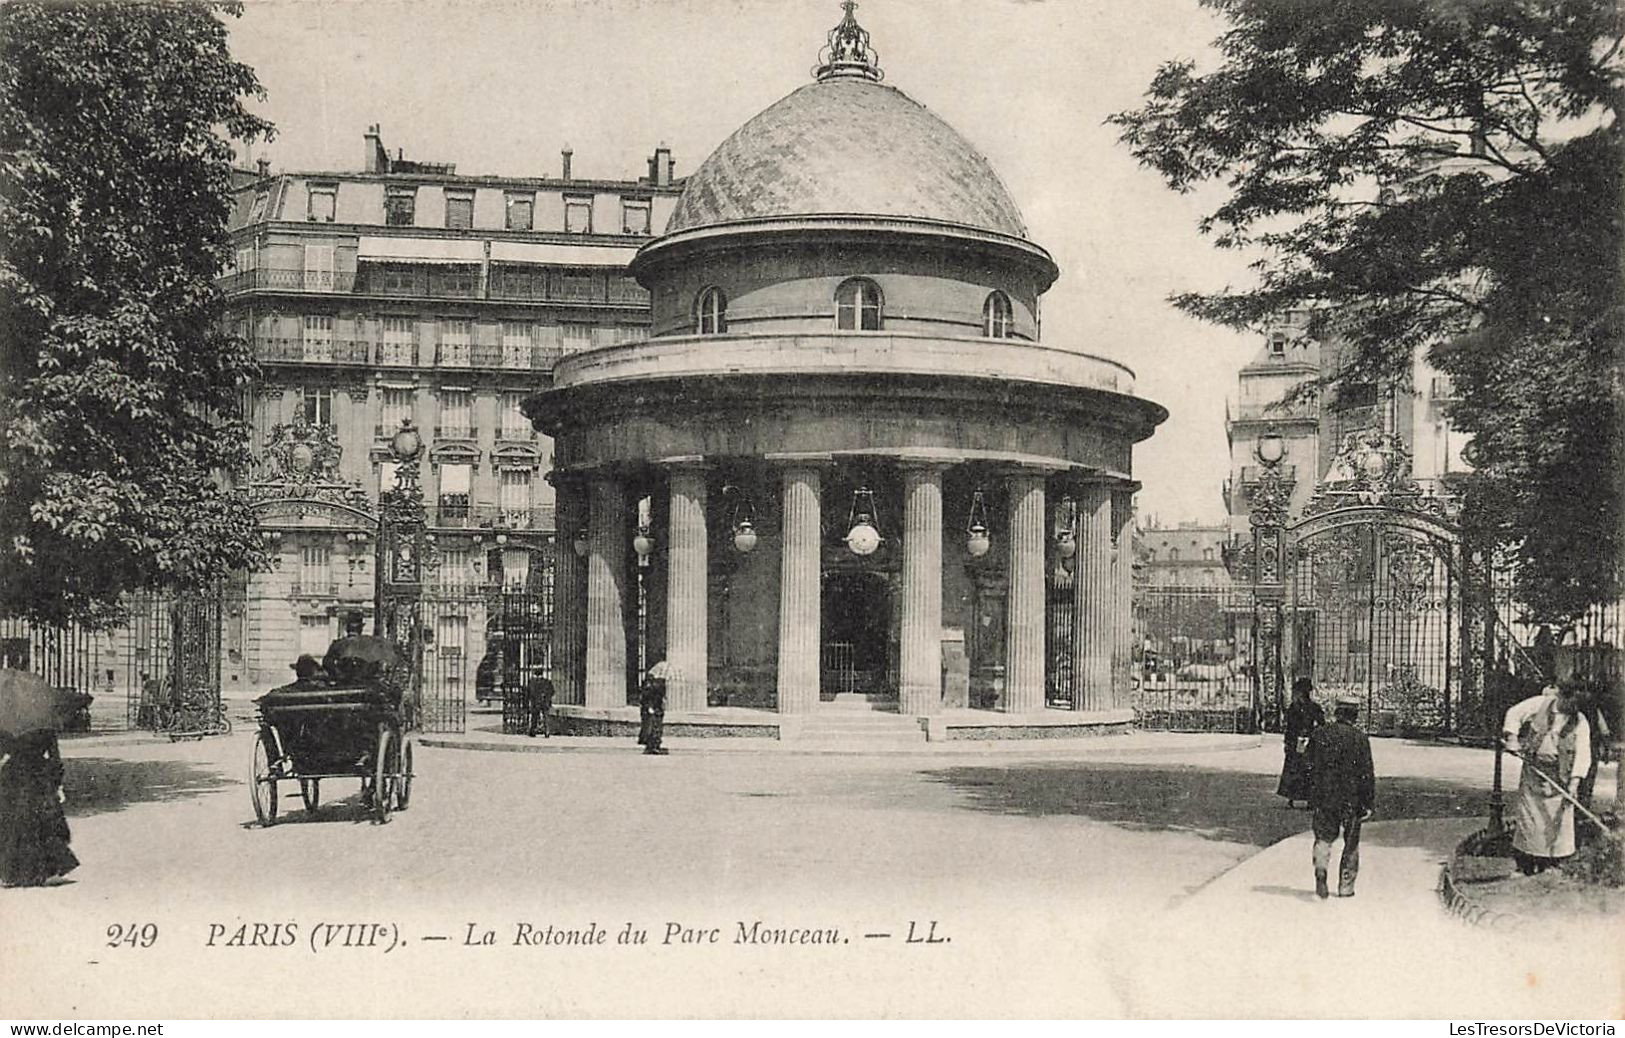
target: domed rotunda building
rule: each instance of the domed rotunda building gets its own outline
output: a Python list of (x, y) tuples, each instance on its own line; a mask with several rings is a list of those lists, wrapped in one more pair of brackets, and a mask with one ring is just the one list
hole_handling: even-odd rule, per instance
[(719, 146), (688, 180), (665, 232), (637, 253), (631, 272), (653, 295), (651, 338), (572, 354), (557, 364), (551, 388), (527, 401), (527, 414), (554, 439), (558, 526), (552, 666), (562, 721), (576, 731), (602, 731), (637, 721), (629, 707), (643, 669), (664, 658), (668, 667), (667, 725), (744, 734), (851, 734), (866, 726), (931, 738), (1052, 733), (1074, 726), (1126, 726), (1130, 625), (1132, 450), (1168, 413), (1134, 394), (1134, 373), (1076, 343), (1040, 342), (1039, 299), (1059, 275), (1051, 255), (1030, 239), (1018, 208), (986, 159), (953, 129), (884, 78), (849, 2), (811, 82), (755, 116)]

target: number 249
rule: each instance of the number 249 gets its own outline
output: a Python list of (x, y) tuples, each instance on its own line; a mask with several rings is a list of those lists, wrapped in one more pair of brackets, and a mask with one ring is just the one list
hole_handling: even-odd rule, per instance
[(158, 938), (157, 924), (149, 922), (144, 924), (113, 924), (108, 927), (106, 933), (108, 947), (151, 948)]

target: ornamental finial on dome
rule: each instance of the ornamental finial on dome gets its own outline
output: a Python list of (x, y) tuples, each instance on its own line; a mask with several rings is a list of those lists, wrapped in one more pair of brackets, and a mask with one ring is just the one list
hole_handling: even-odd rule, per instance
[(870, 45), (870, 34), (857, 23), (854, 14), (857, 3), (853, 0), (844, 0), (842, 5), (844, 12), (843, 21), (828, 33), (828, 42), (819, 55), (820, 63), (815, 70), (815, 76), (819, 81), (848, 76), (859, 76), (875, 81), (883, 80), (884, 74), (878, 65), (878, 53)]

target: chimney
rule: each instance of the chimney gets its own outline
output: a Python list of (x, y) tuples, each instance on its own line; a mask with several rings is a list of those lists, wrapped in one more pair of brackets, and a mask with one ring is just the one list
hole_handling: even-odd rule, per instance
[(561, 179), (568, 181), (572, 179), (572, 161), (573, 151), (567, 143), (561, 150)]
[(673, 166), (670, 147), (662, 140), (658, 145), (650, 164), (652, 182), (656, 186), (671, 186)]
[(271, 164), (267, 158), (262, 157), (256, 161), (258, 177), (263, 180), (269, 177)]
[(364, 171), (370, 173), (388, 173), (390, 168), (390, 160), (381, 141), (381, 124), (371, 124), (364, 136), (365, 147)]

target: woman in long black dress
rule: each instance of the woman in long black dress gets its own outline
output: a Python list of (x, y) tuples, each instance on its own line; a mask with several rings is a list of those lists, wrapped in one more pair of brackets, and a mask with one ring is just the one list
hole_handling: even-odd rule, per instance
[(1294, 680), (1292, 701), (1285, 714), (1284, 761), (1277, 792), (1279, 796), (1286, 797), (1291, 808), (1297, 800), (1308, 801), (1310, 794), (1310, 771), (1307, 750), (1309, 735), (1325, 721), (1323, 709), (1311, 699), (1312, 684), (1306, 676)]
[(18, 737), (0, 735), (0, 752), (5, 758), (0, 767), (0, 882), (7, 886), (38, 886), (73, 870), (80, 863), (69, 848), (70, 835), (62, 805), (63, 766), (55, 732), (41, 731)]

